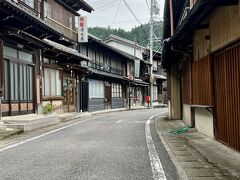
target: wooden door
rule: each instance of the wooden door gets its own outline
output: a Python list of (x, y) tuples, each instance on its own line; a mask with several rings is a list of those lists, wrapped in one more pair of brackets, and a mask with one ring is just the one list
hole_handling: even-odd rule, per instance
[(75, 80), (73, 79), (68, 78), (64, 78), (63, 83), (63, 94), (64, 98), (63, 103), (63, 108), (64, 112), (74, 112), (75, 110)]
[(238, 45), (233, 47), (219, 53), (214, 56), (214, 64), (215, 94), (216, 116), (216, 138), (220, 141), (229, 146), (240, 151), (240, 90), (239, 92), (240, 84), (240, 45)]
[(111, 87), (110, 83), (105, 83), (105, 109), (111, 109)]

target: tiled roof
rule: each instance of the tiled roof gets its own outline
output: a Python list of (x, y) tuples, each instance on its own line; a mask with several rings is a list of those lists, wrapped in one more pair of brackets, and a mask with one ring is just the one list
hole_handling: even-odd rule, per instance
[(81, 54), (76, 50), (65, 46), (61, 44), (55, 42), (48, 39), (43, 39), (44, 41), (45, 42), (50, 45), (54, 48), (58, 50), (62, 51), (66, 53), (71, 54), (78, 57), (82, 59), (89, 60), (91, 59), (86, 56), (82, 54)]

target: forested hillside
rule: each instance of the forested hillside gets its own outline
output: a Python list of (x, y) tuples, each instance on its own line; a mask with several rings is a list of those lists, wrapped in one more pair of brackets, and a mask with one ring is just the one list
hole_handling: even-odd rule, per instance
[[(150, 31), (149, 24), (145, 24), (134, 28), (130, 31), (125, 31), (125, 30), (120, 28), (118, 29), (113, 29), (110, 27), (105, 27), (107, 28), (101, 27), (91, 27), (88, 29), (89, 33), (90, 33), (104, 40), (105, 39), (110, 35), (113, 34), (124, 38), (130, 40), (134, 41), (134, 37), (136, 36), (137, 43), (140, 45), (147, 46), (149, 42)], [(158, 28), (156, 32), (155, 32), (158, 37), (162, 37), (162, 22), (158, 22), (160, 23), (160, 28)], [(155, 49), (158, 49), (160, 47), (155, 47)]]

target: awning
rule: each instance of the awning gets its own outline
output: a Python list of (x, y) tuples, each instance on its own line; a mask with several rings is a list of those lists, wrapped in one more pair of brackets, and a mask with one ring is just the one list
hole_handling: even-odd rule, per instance
[(84, 60), (87, 61), (91, 60), (90, 58), (84, 55), (79, 53), (78, 51), (65, 46), (58, 43), (52, 41), (48, 39), (43, 39), (44, 43), (45, 42), (49, 45), (53, 47), (53, 48), (68, 54), (79, 58), (80, 60)]
[(151, 84), (140, 79), (136, 79), (136, 77), (133, 82), (134, 82), (134, 85), (144, 86), (148, 86)]

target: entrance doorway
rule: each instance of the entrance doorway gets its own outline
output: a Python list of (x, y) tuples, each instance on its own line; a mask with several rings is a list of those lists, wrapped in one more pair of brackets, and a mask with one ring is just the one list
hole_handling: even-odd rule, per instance
[(13, 115), (18, 115), (34, 113), (34, 105), (33, 96), (34, 92), (33, 79), (34, 74), (33, 73), (33, 66), (30, 64), (24, 63), (22, 62), (18, 62), (18, 60), (6, 59), (4, 60), (5, 86), (5, 91), (3, 99), (3, 105), (2, 105), (4, 110), (3, 113), (4, 116)]
[(83, 113), (84, 112), (88, 111), (88, 106), (89, 90), (89, 86), (88, 82), (81, 82), (80, 89), (80, 109)]
[(75, 80), (70, 78), (64, 78), (63, 81), (63, 94), (64, 98), (63, 103), (63, 108), (64, 112), (74, 112), (75, 110)]
[(111, 109), (111, 84), (109, 82), (105, 82), (105, 109)]

